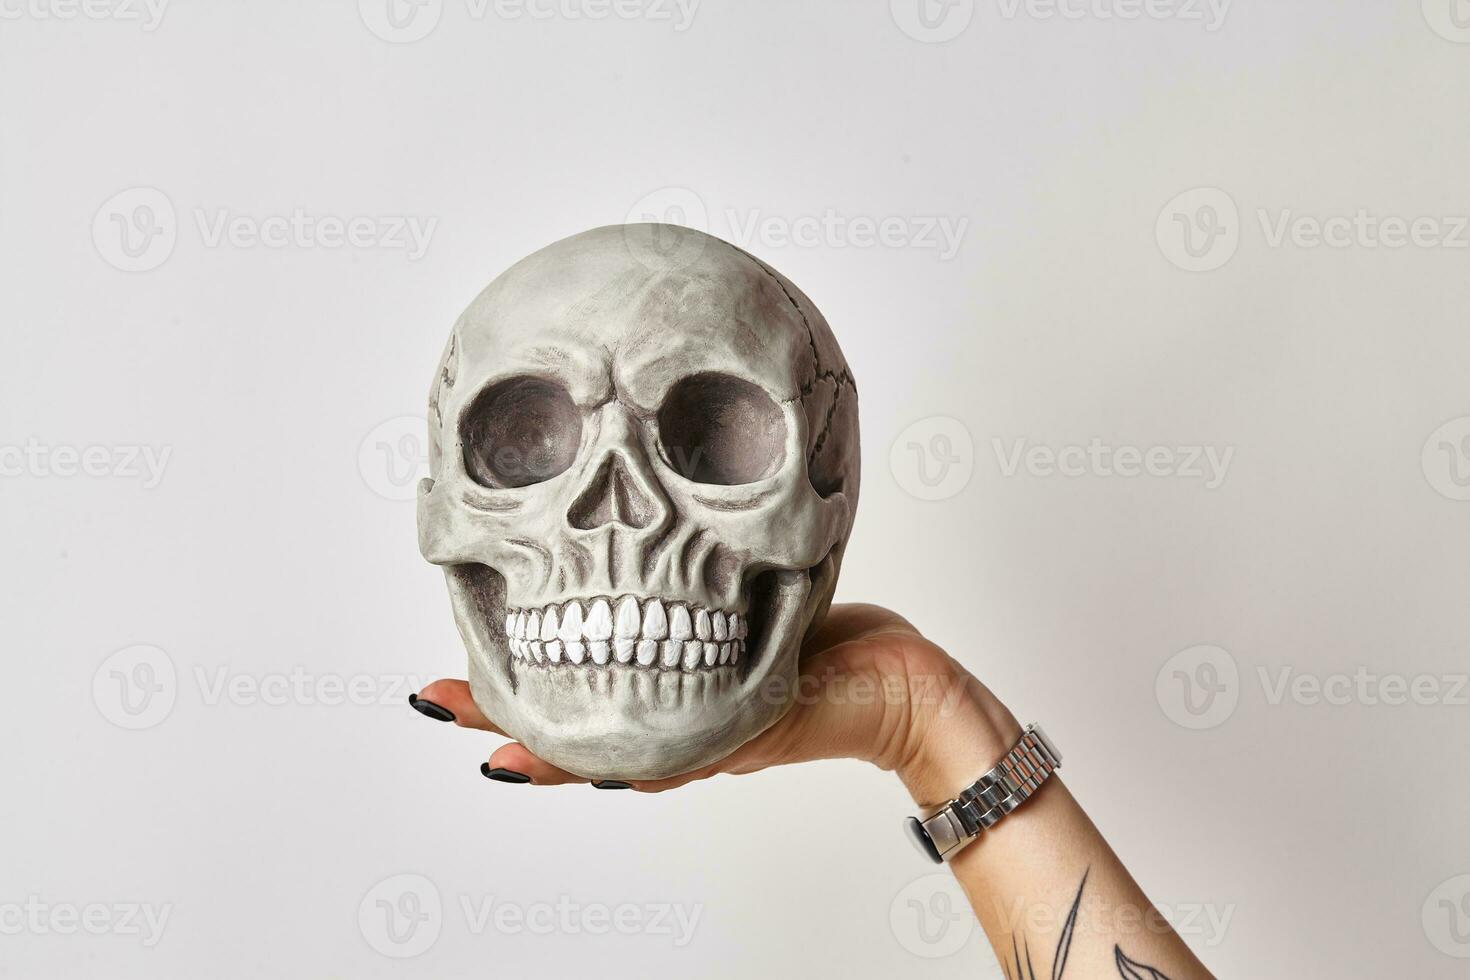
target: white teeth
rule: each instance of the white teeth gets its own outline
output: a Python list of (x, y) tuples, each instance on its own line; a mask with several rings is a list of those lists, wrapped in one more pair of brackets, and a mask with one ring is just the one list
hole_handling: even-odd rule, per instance
[(640, 615), (637, 599), (630, 595), (625, 597), (619, 602), (616, 613), (615, 631), (616, 637), (623, 638), (636, 639), (639, 634)]
[(644, 609), (644, 614), (642, 634), (645, 639), (654, 640), (664, 640), (668, 635), (668, 624), (663, 604), (658, 598), (649, 600)]
[(583, 617), (580, 603), (573, 601), (566, 604), (558, 632), (558, 636), (563, 642), (568, 643), (582, 640)]
[(536, 664), (585, 663), (605, 666), (612, 663), (687, 670), (739, 663), (748, 629), (740, 615), (654, 598), (643, 600), (627, 594), (615, 602), (603, 597), (588, 601), (570, 600), (540, 608), (507, 611), (503, 622), (510, 656)]
[(680, 641), (691, 639), (693, 635), (692, 625), (688, 610), (683, 604), (673, 606), (669, 627), (669, 638)]
[(612, 623), (611, 610), (607, 599), (598, 598), (592, 603), (583, 626), (584, 636), (589, 640), (596, 641), (610, 639), (612, 634)]

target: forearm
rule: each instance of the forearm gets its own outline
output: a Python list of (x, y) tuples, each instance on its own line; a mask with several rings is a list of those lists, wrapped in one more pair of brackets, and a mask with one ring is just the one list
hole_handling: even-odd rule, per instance
[[(1054, 775), (1029, 800), (952, 858), (951, 865), (1009, 978), (1122, 978), (1126, 980), (1196, 980), (1211, 977), (1172, 928), (1153, 907), (1065, 785)], [(914, 750), (898, 772), (921, 807), (940, 804), (999, 760), (1020, 737), (1021, 726), (992, 695), (975, 685), (975, 691), (951, 700), (946, 711), (925, 720)]]

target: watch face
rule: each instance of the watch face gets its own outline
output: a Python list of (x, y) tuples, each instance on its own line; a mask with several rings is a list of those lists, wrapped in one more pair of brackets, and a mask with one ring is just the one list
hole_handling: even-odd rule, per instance
[(909, 836), (917, 849), (926, 857), (934, 863), (943, 863), (943, 860), (926, 830), (917, 818), (909, 817), (906, 822), (906, 827)]

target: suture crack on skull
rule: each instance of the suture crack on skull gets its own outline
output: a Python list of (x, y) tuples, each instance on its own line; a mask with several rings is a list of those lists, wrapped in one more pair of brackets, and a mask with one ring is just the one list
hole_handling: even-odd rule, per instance
[(426, 560), (444, 567), (456, 622), (467, 648), (472, 695), (488, 717), (552, 764), (591, 778), (654, 779), (685, 772), (719, 759), (778, 720), (793, 702), (801, 642), (827, 613), (860, 489), (857, 391), (836, 339), (812, 301), (774, 269), (718, 238), (675, 225), (626, 225), (595, 229), (555, 243), (518, 262), (489, 285), (456, 321), (430, 391), (430, 471), (418, 498), (419, 545)]

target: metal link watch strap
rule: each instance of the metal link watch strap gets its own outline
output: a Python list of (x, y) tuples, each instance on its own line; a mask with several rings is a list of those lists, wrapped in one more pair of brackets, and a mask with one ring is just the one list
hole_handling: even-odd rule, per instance
[(1037, 724), (1027, 725), (1020, 739), (999, 763), (930, 816), (922, 820), (910, 816), (907, 822), (909, 833), (919, 850), (936, 863), (941, 863), (978, 837), (981, 831), (990, 828), (1032, 795), (1061, 763), (1061, 755)]

